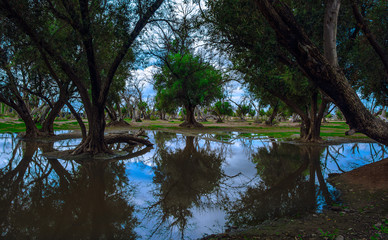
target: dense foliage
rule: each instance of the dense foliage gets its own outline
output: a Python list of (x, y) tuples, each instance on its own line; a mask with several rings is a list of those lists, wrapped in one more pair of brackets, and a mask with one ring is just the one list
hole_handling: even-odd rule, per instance
[(221, 89), (222, 77), (221, 72), (216, 70), (213, 66), (205, 62), (201, 57), (188, 53), (184, 54), (177, 53), (168, 55), (166, 63), (161, 69), (159, 73), (154, 76), (155, 80), (155, 87), (157, 91), (157, 96), (161, 102), (173, 102), (178, 105), (182, 106), (186, 109), (187, 119), (185, 120), (192, 124), (189, 119), (193, 120), (194, 108), (198, 105), (206, 105), (215, 99), (222, 97), (222, 87)]

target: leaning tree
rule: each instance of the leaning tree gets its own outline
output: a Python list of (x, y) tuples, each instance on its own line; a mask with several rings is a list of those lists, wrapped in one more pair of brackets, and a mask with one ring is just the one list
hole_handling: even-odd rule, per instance
[(342, 71), (330, 64), (327, 59), (313, 43), (300, 25), (296, 20), (292, 11), (286, 4), (280, 1), (258, 0), (254, 0), (256, 6), (255, 10), (260, 12), (276, 33), (277, 41), (291, 53), (300, 67), (314, 84), (315, 83), (323, 92), (329, 96), (342, 112), (346, 118), (352, 132), (360, 132), (375, 140), (388, 146), (388, 124), (372, 115), (362, 102)]

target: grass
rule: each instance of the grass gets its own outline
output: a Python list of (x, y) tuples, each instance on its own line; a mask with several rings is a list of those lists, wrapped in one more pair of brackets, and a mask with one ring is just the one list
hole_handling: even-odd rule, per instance
[[(296, 138), (299, 136), (300, 132), (299, 126), (282, 125), (268, 126), (253, 124), (248, 124), (251, 122), (243, 122), (231, 125), (218, 125), (217, 123), (208, 121), (203, 123), (205, 127), (201, 129), (195, 129), (195, 131), (233, 131), (240, 132), (240, 135), (244, 137), (249, 137), (266, 136), (285, 139)], [(365, 135), (357, 133), (351, 136), (345, 136), (344, 132), (349, 129), (345, 122), (332, 122), (326, 123), (321, 127), (321, 138), (336, 137), (345, 137), (353, 139), (367, 138)], [(183, 122), (179, 120), (168, 121), (158, 120), (148, 120), (132, 125), (132, 127), (153, 130), (161, 130), (165, 129), (174, 130), (178, 130), (183, 129), (178, 125)], [(10, 132), (14, 132), (16, 133), (25, 131), (25, 124), (20, 120), (16, 119), (12, 121), (4, 121), (0, 122), (0, 133)], [(54, 122), (54, 130), (68, 130), (79, 129), (78, 123), (74, 120), (59, 119)], [(38, 129), (42, 127), (38, 124), (37, 124)], [(126, 120), (130, 122), (130, 119), (124, 119)], [(87, 122), (85, 122), (86, 126)]]
[[(14, 120), (16, 121), (12, 121), (0, 122), (0, 133), (15, 133), (24, 132), (26, 129), (24, 122), (23, 122), (19, 120)], [(54, 130), (68, 130), (79, 129), (79, 127), (78, 122), (77, 122), (73, 120), (55, 120), (54, 125)], [(40, 129), (42, 124), (38, 123), (36, 125), (38, 129)]]
[(323, 237), (325, 239), (335, 239), (338, 234), (338, 229), (337, 229), (332, 233), (331, 233), (328, 231), (326, 232), (321, 229), (319, 229), (319, 231), (321, 234), (320, 233), (321, 237)]
[(11, 122), (7, 121), (9, 122), (0, 122), (0, 133), (4, 133), (11, 132), (17, 133), (25, 131), (25, 125), (24, 123), (16, 122)]

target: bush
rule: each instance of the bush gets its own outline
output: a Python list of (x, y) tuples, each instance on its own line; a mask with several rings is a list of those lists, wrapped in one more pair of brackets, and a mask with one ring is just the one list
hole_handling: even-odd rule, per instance
[(344, 117), (341, 111), (339, 110), (336, 111), (336, 116), (338, 120), (343, 120), (344, 118)]

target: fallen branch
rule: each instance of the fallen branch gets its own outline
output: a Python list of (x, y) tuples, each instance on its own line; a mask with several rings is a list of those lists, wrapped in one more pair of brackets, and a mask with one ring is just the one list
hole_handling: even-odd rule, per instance
[(127, 143), (131, 145), (142, 144), (148, 146), (153, 146), (153, 143), (145, 139), (129, 134), (110, 134), (106, 136), (105, 137), (105, 141), (107, 144), (111, 144), (116, 143), (123, 142)]

